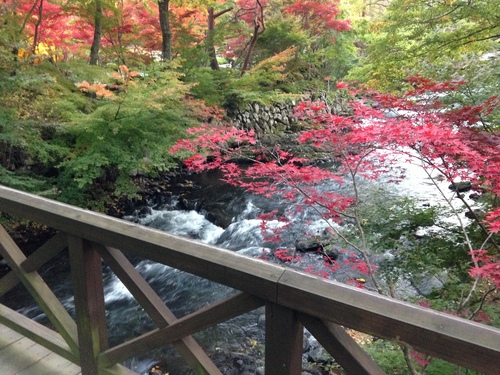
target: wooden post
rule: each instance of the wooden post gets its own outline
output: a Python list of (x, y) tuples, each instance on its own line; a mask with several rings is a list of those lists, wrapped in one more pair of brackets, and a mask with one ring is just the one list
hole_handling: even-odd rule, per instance
[(279, 305), (268, 303), (266, 306), (266, 330), (265, 353), (265, 373), (276, 375), (300, 375), (302, 371), (303, 333), (303, 326), (298, 320), (294, 311)]
[(99, 375), (97, 355), (108, 348), (108, 340), (104, 300), (101, 259), (98, 253), (88, 241), (72, 236), (68, 236), (70, 258), (76, 315), (76, 319), (78, 330), (78, 339), (80, 350), (80, 364), (82, 371), (82, 375)]

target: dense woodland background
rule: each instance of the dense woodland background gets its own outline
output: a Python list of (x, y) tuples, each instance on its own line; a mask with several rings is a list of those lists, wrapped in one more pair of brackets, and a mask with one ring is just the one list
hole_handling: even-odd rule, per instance
[(5, 1), (0, 7), (0, 66), (2, 183), (30, 191), (52, 193), (59, 199), (78, 204), (87, 201), (97, 180), (112, 181), (117, 193), (130, 192), (129, 177), (131, 173), (154, 173), (173, 166), (167, 150), (188, 126), (214, 118), (223, 118), (224, 110), (256, 101), (270, 104), (313, 92), (325, 92), (333, 97), (338, 81), (354, 80), (382, 92), (405, 91), (409, 84), (407, 77), (418, 74), (438, 81), (463, 80), (469, 82), (461, 91), (461, 102), (476, 105), (498, 91), (498, 40), (499, 32), (497, 1), (374, 1), (287, 1), (283, 0), (239, 1), (75, 1)]
[[(154, 177), (178, 167), (181, 159), (194, 153), (169, 153), (179, 140), (191, 137), (185, 130), (207, 122), (214, 128), (227, 125), (229, 112), (256, 103), (267, 106), (319, 97), (327, 104), (365, 98), (369, 106), (390, 109), (390, 104), (405, 108), (400, 98), (434, 98), (426, 104), (455, 115), (448, 123), (463, 136), (449, 153), (437, 157), (472, 171), (483, 199), (483, 216), (472, 212), (473, 224), (450, 229), (449, 236), (419, 239), (414, 232), (437, 213), (412, 209), (393, 220), (404, 224), (382, 236), (385, 241), (406, 235), (419, 243), (418, 251), (401, 255), (399, 272), (413, 272), (423, 268), (446, 269), (451, 277), (446, 287), (426, 299), (426, 304), (470, 318), (479, 318), (489, 324), (500, 325), (498, 285), (500, 281), (498, 235), (500, 228), (499, 199), (500, 156), (498, 99), (500, 80), (500, 0), (310, 0), (162, 0), (2, 0), (0, 8), (0, 184), (95, 210), (105, 210), (105, 203), (124, 196), (133, 197), (137, 190), (133, 176)], [(413, 368), (404, 362), (392, 345), (374, 342), (369, 349), (375, 354), (383, 352), (379, 361), (393, 373), (451, 373), (450, 367), (415, 356)], [(486, 163), (480, 168), (460, 148), (486, 151), (474, 155)], [(385, 224), (371, 227), (357, 215), (360, 230), (383, 231)], [(306, 110), (302, 130), (317, 119)], [(359, 117), (378, 116), (366, 110)], [(362, 254), (372, 244), (366, 243), (360, 247)], [(418, 110), (414, 102), (406, 109)]]

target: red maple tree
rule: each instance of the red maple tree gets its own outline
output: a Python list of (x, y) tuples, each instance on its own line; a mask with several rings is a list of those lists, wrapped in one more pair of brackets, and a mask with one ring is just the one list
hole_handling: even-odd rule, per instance
[(317, 0), (296, 0), (293, 4), (284, 8), (284, 12), (297, 16), (301, 21), (303, 27), (315, 35), (319, 35), (329, 30), (340, 31), (345, 31), (350, 29), (350, 22), (346, 20), (337, 19), (342, 12), (339, 8), (339, 2), (321, 2)]
[[(473, 189), (492, 198), (493, 208), (485, 219), (480, 218), (457, 191), (456, 198), (462, 199), (487, 237), (482, 248), (476, 250), (465, 229), (466, 224), (455, 211), (471, 255), (471, 276), (475, 278), (487, 278), (500, 288), (498, 248), (491, 235), (500, 231), (500, 210), (493, 205), (500, 193), (500, 133), (485, 130), (473, 121), (480, 116), (489, 114), (498, 104), (498, 99), (494, 98), (474, 107), (447, 110), (442, 100), (444, 93), (460, 89), (464, 82), (437, 83), (412, 76), (416, 88), (402, 97), (370, 93), (370, 106), (367, 99), (353, 101), (351, 105), (353, 115), (339, 116), (331, 113), (323, 103), (303, 102), (296, 107), (295, 113), (298, 118), (307, 122), (309, 128), (297, 136), (300, 143), (309, 144), (333, 157), (339, 164), (335, 170), (315, 166), (308, 158), (299, 158), (277, 147), (269, 148), (257, 147), (254, 133), (228, 127), (215, 129), (207, 125), (189, 131), (195, 139), (180, 141), (171, 152), (186, 150), (194, 154), (184, 162), (192, 170), (220, 169), (226, 182), (269, 198), (279, 197), (294, 202), (297, 211), (312, 207), (328, 223), (351, 221), (358, 230), (359, 243), (351, 243), (334, 225), (330, 225), (330, 231), (357, 251), (361, 258), (353, 258), (353, 268), (370, 276), (376, 289), (382, 293), (384, 289), (377, 280), (375, 266), (371, 263), (362, 220), (356, 208), (360, 202), (359, 187), (355, 182), (358, 178), (377, 179), (383, 175), (395, 182), (405, 177), (397, 167), (400, 160), (421, 165), (435, 183), (435, 172), (451, 183), (458, 181), (470, 181)], [(337, 189), (326, 191), (319, 186), (326, 181), (332, 186), (340, 186), (349, 179), (353, 185), (353, 192), (348, 195), (339, 193)], [(262, 229), (267, 233), (274, 231), (272, 239), (278, 242), (280, 231), (266, 225), (273, 213), (263, 217)], [(477, 282), (459, 308), (465, 308), (477, 286)], [(253, 164), (243, 167), (234, 160), (251, 159)]]

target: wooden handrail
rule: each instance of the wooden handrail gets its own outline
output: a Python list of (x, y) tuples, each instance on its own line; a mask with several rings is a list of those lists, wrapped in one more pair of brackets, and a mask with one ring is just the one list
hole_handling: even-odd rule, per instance
[[(273, 360), (266, 361), (266, 372), (270, 374), (300, 374), (297, 352), (300, 345), (297, 338), (302, 325), (319, 332), (323, 326), (327, 328), (322, 338), (325, 347), (330, 351), (337, 349), (338, 357), (331, 353), (349, 372), (363, 374), (381, 374), (381, 370), (346, 337), (339, 326), (343, 326), (384, 338), (404, 342), (416, 350), (488, 374), (498, 374), (500, 366), (500, 330), (390, 298), (274, 264), (118, 219), (0, 186), (0, 210), (44, 224), (73, 239), (73, 245), (81, 239), (93, 245), (86, 250), (75, 245), (77, 252), (97, 251), (103, 259), (120, 264), (123, 259), (121, 253), (140, 256), (225, 285), (252, 296), (252, 298), (240, 297), (247, 301), (255, 301), (255, 306), (266, 304), (266, 321), (272, 322), (280, 319), (289, 323), (289, 330), (273, 332), (276, 327), (266, 323), (266, 355), (273, 355)], [(177, 320), (146, 295), (135, 297), (143, 300), (159, 325), (158, 331), (164, 330), (170, 341), (191, 335), (201, 328), (197, 314), (191, 319)], [(1, 236), (0, 251), (15, 271), (18, 279), (26, 285), (37, 279), (33, 276), (41, 260), (25, 260), (11, 256), (16, 252), (9, 239)], [(134, 343), (123, 343), (120, 348), (98, 348), (98, 353), (87, 353), (87, 358), (93, 358), (100, 371), (112, 371), (107, 367), (126, 357), (128, 345), (134, 347)], [(45, 261), (62, 248), (64, 240), (58, 237), (39, 258)], [(74, 336), (68, 333), (68, 323), (64, 320), (61, 333), (74, 352)], [(162, 335), (152, 332), (143, 338), (153, 347), (160, 344)], [(283, 345), (282, 335), (286, 335), (289, 347), (268, 352), (268, 343)], [(122, 276), (132, 283), (136, 275), (124, 265)], [(15, 279), (9, 275), (4, 284), (11, 286)], [(0, 315), (0, 323), (9, 321)], [(230, 311), (235, 311), (231, 304)], [(205, 368), (205, 373), (212, 373)]]

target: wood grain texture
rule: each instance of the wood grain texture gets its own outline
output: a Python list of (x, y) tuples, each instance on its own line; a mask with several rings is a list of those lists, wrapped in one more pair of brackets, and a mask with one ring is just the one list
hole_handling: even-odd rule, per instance
[(79, 359), (78, 355), (74, 353), (60, 334), (48, 328), (1, 304), (0, 305), (0, 327), (6, 330), (11, 336), (15, 330), (15, 335), (24, 336), (56, 353), (66, 359), (74, 363), (79, 363)]
[(268, 303), (266, 306), (266, 315), (265, 368), (266, 374), (283, 375), (300, 375), (302, 372), (303, 331), (303, 327), (297, 318), (295, 311), (288, 309), (276, 304)]
[(80, 361), (83, 375), (91, 375), (98, 374), (98, 368), (97, 355), (108, 348), (108, 337), (104, 297), (101, 259), (98, 253), (89, 241), (72, 236), (68, 236), (68, 240), (70, 256), (71, 271), (74, 294), (76, 317), (78, 332)]
[(80, 375), (81, 371), (78, 366), (64, 358), (52, 352), (48, 349), (36, 343), (5, 326), (0, 324), (0, 374), (5, 375)]

